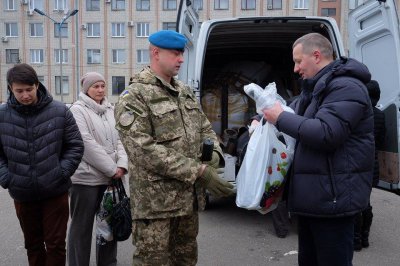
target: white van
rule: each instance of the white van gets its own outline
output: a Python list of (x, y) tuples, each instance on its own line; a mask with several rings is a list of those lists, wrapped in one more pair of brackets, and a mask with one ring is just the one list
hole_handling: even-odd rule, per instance
[[(197, 13), (190, 5), (191, 1), (181, 0), (178, 13), (178, 30), (189, 39), (185, 52), (185, 60), (178, 77), (191, 86), (198, 97), (215, 130), (220, 136), (224, 144), (229, 146), (226, 139), (236, 135), (242, 133), (240, 129), (246, 126), (250, 117), (255, 114), (254, 102), (243, 93), (243, 85), (253, 82), (263, 87), (272, 81), (276, 82), (279, 94), (287, 99), (299, 94), (298, 77), (293, 73), (292, 46), (293, 42), (302, 35), (313, 32), (321, 33), (331, 41), (336, 57), (346, 56), (340, 32), (334, 19), (327, 17), (243, 17), (202, 21), (200, 26)], [(400, 114), (400, 63), (399, 24), (394, 0), (381, 1), (371, 0), (349, 13), (349, 28), (350, 56), (364, 62), (369, 68), (372, 74), (372, 78), (378, 80), (382, 89), (380, 104), (386, 115), (387, 127), (386, 146), (384, 151), (380, 151), (381, 167), (381, 179), (378, 185), (399, 192), (399, 172)], [(238, 150), (229, 150), (232, 156), (239, 157)], [(235, 178), (229, 177), (229, 181), (234, 182)]]

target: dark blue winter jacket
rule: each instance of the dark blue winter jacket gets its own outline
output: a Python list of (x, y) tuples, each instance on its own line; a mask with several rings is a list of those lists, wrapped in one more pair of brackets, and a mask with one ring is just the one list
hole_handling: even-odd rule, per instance
[(348, 216), (365, 209), (368, 203), (371, 190), (374, 159), (373, 111), (365, 85), (370, 79), (370, 74), (366, 66), (355, 60), (343, 58), (333, 62), (320, 71), (313, 79), (305, 80), (303, 90), (299, 98), (294, 101), (291, 106), (295, 111), (296, 115), (285, 111), (278, 117), (277, 128), (295, 138), (297, 142), (289, 185), (289, 194), (288, 198), (289, 210), (294, 213), (307, 216), (330, 217)]
[(13, 199), (20, 202), (42, 200), (60, 195), (67, 192), (71, 184), (70, 177), (75, 171), (79, 164), (83, 155), (84, 145), (77, 125), (72, 114), (64, 104), (53, 100), (51, 96), (41, 83), (38, 90), (38, 103), (28, 106), (19, 104), (11, 92), (7, 104), (0, 105), (0, 185), (4, 188), (8, 188)]

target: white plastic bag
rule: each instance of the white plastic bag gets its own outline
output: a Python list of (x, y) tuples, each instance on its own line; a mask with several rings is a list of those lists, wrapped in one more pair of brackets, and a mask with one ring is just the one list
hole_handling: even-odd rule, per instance
[[(249, 141), (244, 159), (237, 176), (237, 190), (236, 203), (238, 207), (259, 211), (264, 214), (275, 209), (281, 197), (283, 191), (284, 179), (291, 163), (294, 152), (295, 140), (291, 137), (278, 131), (275, 126), (267, 122), (263, 126), (263, 118), (260, 124), (257, 125)], [(276, 86), (273, 81), (264, 89), (253, 83), (245, 86), (244, 89), (247, 94), (256, 101), (257, 112), (262, 114), (262, 110), (272, 107), (277, 99), (280, 101), (284, 111), (294, 112), (291, 108), (287, 107), (285, 102), (282, 97), (277, 94)], [(278, 139), (279, 136), (283, 136), (284, 142)]]
[(269, 157), (268, 149), (266, 149), (269, 144), (268, 137), (268, 133), (272, 128), (268, 126), (268, 122), (264, 125), (260, 124), (255, 129), (249, 141), (244, 159), (238, 173), (236, 181), (237, 186), (236, 205), (239, 207), (254, 210), (260, 209), (260, 203), (264, 190), (266, 180), (265, 169), (267, 168)]
[[(112, 230), (110, 224), (111, 215), (113, 206), (113, 192), (114, 186), (108, 186), (103, 195), (102, 201), (101, 201), (99, 210), (96, 214), (96, 243), (99, 245), (105, 245), (109, 241), (113, 241), (113, 235)], [(114, 192), (117, 193), (117, 191)]]
[(263, 114), (262, 110), (268, 108), (272, 107), (277, 100), (281, 102), (282, 108), (286, 111), (293, 112), (293, 110), (286, 106), (286, 102), (277, 92), (276, 86), (275, 82), (270, 83), (263, 89), (258, 85), (254, 83), (249, 84), (244, 86), (244, 90), (247, 95), (253, 99), (256, 103), (256, 110), (258, 114)]
[[(292, 138), (284, 134), (279, 133), (273, 125), (269, 123), (262, 124), (263, 120), (256, 128), (249, 141), (244, 159), (237, 176), (237, 185), (236, 206), (252, 210), (258, 210), (262, 213), (266, 213), (273, 210), (276, 206), (282, 194), (283, 188), (284, 178), (292, 160), (293, 154), (294, 143)], [(285, 143), (281, 142), (278, 138), (279, 134), (284, 137)]]

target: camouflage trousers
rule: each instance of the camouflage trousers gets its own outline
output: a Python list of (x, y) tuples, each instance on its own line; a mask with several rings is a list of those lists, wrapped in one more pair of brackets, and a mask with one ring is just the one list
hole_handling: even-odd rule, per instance
[(133, 243), (136, 247), (133, 257), (133, 266), (139, 265), (142, 266), (175, 266), (179, 265), (186, 266), (196, 265), (198, 256), (197, 243), (198, 227), (199, 229), (198, 212), (189, 216), (185, 216), (162, 219), (145, 219), (133, 221)]

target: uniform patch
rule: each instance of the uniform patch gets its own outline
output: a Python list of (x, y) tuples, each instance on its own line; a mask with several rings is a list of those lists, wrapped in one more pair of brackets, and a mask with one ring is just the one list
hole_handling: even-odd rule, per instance
[(121, 97), (123, 98), (129, 94), (129, 92), (130, 91), (126, 90), (122, 92), (120, 96)]
[(134, 112), (130, 111), (124, 111), (126, 112), (122, 113), (119, 119), (119, 123), (123, 126), (126, 127), (130, 125), (134, 122), (135, 118), (135, 116)]
[(125, 108), (139, 116), (140, 116), (144, 117), (143, 112), (143, 111), (128, 103), (129, 104), (126, 104)]

